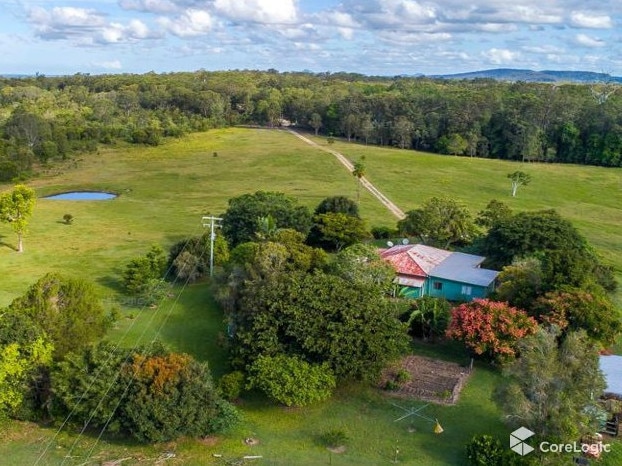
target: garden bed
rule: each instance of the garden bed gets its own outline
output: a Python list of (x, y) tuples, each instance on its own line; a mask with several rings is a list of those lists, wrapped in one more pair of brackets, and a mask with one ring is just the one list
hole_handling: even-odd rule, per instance
[(380, 387), (393, 396), (402, 398), (415, 399), (444, 404), (455, 404), (464, 385), (470, 373), (468, 368), (455, 363), (418, 356), (411, 355), (404, 358), (383, 372), (380, 383)]

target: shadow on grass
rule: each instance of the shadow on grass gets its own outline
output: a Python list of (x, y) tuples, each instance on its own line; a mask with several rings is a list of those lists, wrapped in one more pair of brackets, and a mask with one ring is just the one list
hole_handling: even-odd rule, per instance
[(113, 275), (107, 275), (96, 278), (96, 282), (101, 285), (115, 293), (122, 295), (124, 291), (122, 284), (119, 278), (121, 276)]
[(457, 363), (461, 365), (468, 366), (470, 363), (471, 356), (466, 350), (463, 344), (456, 341), (443, 339), (432, 342), (428, 342), (418, 339), (414, 339), (411, 345), (411, 349), (414, 354)]
[(226, 347), (226, 326), (223, 313), (213, 298), (207, 283), (197, 283), (186, 287), (176, 300), (175, 308), (167, 317), (167, 321), (160, 331), (160, 337), (165, 343), (173, 345), (176, 351), (188, 353), (200, 361), (207, 361), (215, 378), (220, 377), (229, 370), (228, 359)]
[(18, 248), (11, 244), (10, 244), (5, 241), (6, 236), (2, 235), (0, 235), (0, 247), (5, 247), (12, 250), (17, 252)]

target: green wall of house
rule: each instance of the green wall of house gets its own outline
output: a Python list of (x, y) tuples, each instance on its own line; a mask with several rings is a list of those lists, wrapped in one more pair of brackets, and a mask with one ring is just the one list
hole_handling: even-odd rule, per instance
[(418, 298), (423, 295), (427, 295), (440, 298), (444, 298), (451, 301), (469, 301), (475, 298), (484, 298), (492, 291), (492, 287), (486, 287), (464, 283), (433, 277), (429, 277), (425, 282), (422, 288), (406, 287), (401, 288), (399, 294), (404, 297), (411, 298)]

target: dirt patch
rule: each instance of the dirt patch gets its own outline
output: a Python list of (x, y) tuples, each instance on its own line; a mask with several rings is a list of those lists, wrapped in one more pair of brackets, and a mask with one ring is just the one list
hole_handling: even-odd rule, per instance
[[(384, 389), (385, 393), (402, 398), (413, 398), (426, 401), (444, 404), (455, 404), (458, 399), (460, 392), (469, 376), (469, 369), (458, 364), (424, 357), (411, 355), (404, 358), (394, 365), (382, 372), (380, 387)], [(386, 390), (386, 386), (392, 389)]]
[(260, 441), (256, 438), (252, 437), (249, 437), (244, 440), (244, 443), (249, 446), (254, 446), (259, 445)]
[(211, 447), (215, 446), (220, 443), (220, 438), (215, 436), (207, 436), (200, 439), (199, 442), (205, 446)]

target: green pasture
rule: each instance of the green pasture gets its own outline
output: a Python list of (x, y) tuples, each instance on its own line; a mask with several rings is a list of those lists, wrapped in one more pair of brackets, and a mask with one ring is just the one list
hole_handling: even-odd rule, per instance
[[(446, 196), (462, 201), (475, 216), (492, 198), (502, 201), (517, 211), (528, 210), (555, 209), (564, 217), (569, 219), (588, 239), (607, 261), (622, 271), (622, 169), (573, 165), (512, 162), (508, 161), (440, 155), (386, 148), (381, 148), (337, 141), (329, 146), (355, 161), (365, 157), (366, 177), (405, 211), (418, 207), (422, 201), (434, 196)], [(532, 175), (532, 181), (528, 186), (520, 187), (516, 197), (511, 197), (511, 182), (506, 176), (517, 169)], [(327, 142), (320, 138), (314, 138), (319, 144), (329, 147)]]
[[(225, 331), (221, 312), (212, 300), (207, 284), (175, 285), (170, 296), (155, 309), (145, 309), (121, 296), (119, 277), (129, 258), (145, 253), (153, 242), (166, 247), (187, 236), (202, 234), (201, 215), (222, 213), (231, 197), (259, 190), (281, 191), (298, 198), (300, 202), (312, 208), (331, 194), (356, 197), (356, 181), (332, 155), (309, 146), (286, 132), (236, 128), (191, 135), (154, 148), (122, 146), (92, 154), (53, 169), (30, 183), (40, 196), (72, 190), (107, 190), (121, 194), (113, 201), (38, 201), (22, 255), (14, 252), (15, 237), (7, 225), (0, 224), (0, 306), (6, 305), (46, 272), (55, 271), (88, 278), (96, 282), (107, 305), (120, 309), (120, 317), (108, 338), (128, 347), (158, 338), (173, 348), (208, 362), (217, 377), (227, 371), (221, 337)], [(500, 374), (487, 368), (476, 366), (457, 406), (429, 406), (424, 413), (439, 420), (446, 432), (437, 436), (432, 431), (433, 425), (417, 417), (394, 423), (402, 413), (392, 402), (409, 407), (421, 406), (420, 402), (395, 401), (371, 387), (353, 386), (341, 389), (331, 401), (304, 409), (282, 409), (252, 395), (240, 405), (245, 420), (237, 430), (224, 437), (201, 440), (184, 439), (165, 445), (140, 446), (93, 432), (78, 437), (74, 428), (40, 427), (32, 424), (11, 422), (0, 428), (0, 456), (5, 464), (95, 464), (127, 458), (122, 464), (156, 464), (167, 451), (177, 456), (161, 463), (192, 465), (221, 464), (244, 455), (263, 456), (255, 464), (276, 465), (370, 465), (391, 464), (397, 447), (399, 464), (419, 466), (460, 464), (466, 442), (476, 433), (494, 433), (505, 439), (508, 433), (490, 396)], [(330, 146), (354, 161), (365, 155), (366, 176), (404, 211), (415, 207), (431, 196), (447, 195), (462, 200), (475, 214), (495, 197), (518, 210), (554, 208), (571, 220), (588, 238), (605, 260), (622, 270), (622, 243), (619, 232), (622, 225), (622, 169), (532, 164), (442, 156), (338, 142)], [(361, 191), (361, 213), (370, 225), (395, 225), (396, 220), (371, 195)], [(333, 428), (345, 431), (349, 438), (345, 453), (332, 454), (318, 443), (318, 436)], [(465, 362), (465, 355), (453, 346), (428, 346), (415, 349), (418, 353)], [(508, 173), (519, 169), (532, 174), (533, 182), (511, 199)], [(76, 218), (72, 225), (64, 225), (61, 218), (68, 212)], [(256, 438), (260, 444), (251, 447), (243, 444), (246, 437)], [(622, 457), (617, 444), (609, 462)], [(317, 142), (328, 147), (327, 141), (316, 137)]]
[[(325, 197), (332, 195), (356, 196), (356, 180), (329, 154), (310, 147), (287, 133), (253, 129), (227, 129), (191, 135), (155, 148), (141, 147), (124, 147), (84, 156), (75, 167), (73, 163), (29, 183), (40, 196), (72, 190), (105, 190), (119, 193), (120, 197), (112, 201), (77, 201), (39, 200), (25, 242), (25, 254), (15, 254), (10, 247), (15, 245), (15, 238), (8, 225), (0, 224), (0, 263), (2, 278), (0, 289), (0, 306), (5, 305), (25, 290), (30, 283), (47, 271), (61, 271), (90, 278), (102, 285), (105, 293), (117, 293), (120, 271), (128, 259), (147, 251), (151, 243), (158, 243), (166, 247), (188, 235), (202, 234), (201, 215), (219, 214), (226, 210), (228, 199), (244, 193), (260, 190), (282, 191), (298, 198), (300, 202), (313, 208)], [(393, 222), (390, 214), (369, 195), (363, 194), (361, 198), (366, 216), (370, 221)], [(62, 218), (68, 212), (76, 218), (72, 225), (63, 225)]]

